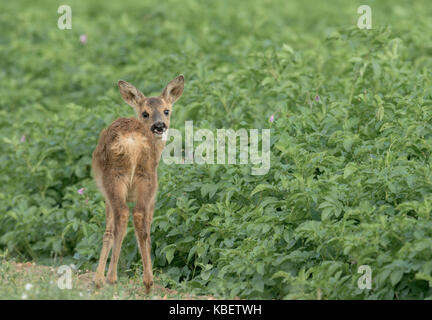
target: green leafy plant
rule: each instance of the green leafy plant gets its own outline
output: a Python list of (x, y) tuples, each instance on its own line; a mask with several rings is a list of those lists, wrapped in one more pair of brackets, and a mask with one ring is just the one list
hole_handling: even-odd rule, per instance
[[(195, 128), (271, 128), (271, 168), (266, 175), (252, 176), (249, 165), (159, 165), (159, 189), (152, 229), (152, 259), (156, 273), (166, 287), (179, 287), (197, 294), (260, 299), (432, 299), (432, 162), (432, 58), (428, 31), (432, 28), (430, 7), (428, 1), (379, 3), (373, 1), (374, 27), (370, 30), (358, 30), (355, 23), (357, 4), (340, 0), (320, 5), (313, 1), (292, 2), (214, 1), (203, 4), (193, 1), (146, 2), (127, 0), (119, 2), (73, 1), (73, 30), (57, 30), (54, 17), (58, 3), (44, 0), (35, 5), (6, 2), (0, 15), (0, 157), (0, 250), (18, 259), (44, 261), (71, 259), (80, 268), (95, 269), (105, 224), (103, 200), (91, 177), (91, 155), (101, 130), (118, 117), (134, 115), (122, 101), (115, 84), (119, 78), (132, 82), (149, 94), (156, 94), (165, 81), (182, 72), (186, 78), (185, 94), (173, 110), (172, 127), (183, 130), (185, 120), (193, 120)], [(119, 267), (121, 272), (140, 273), (141, 266), (132, 224), (128, 227)], [(360, 265), (372, 267), (372, 290), (362, 290), (357, 286)], [(78, 41), (81, 34), (87, 34), (87, 43)]]

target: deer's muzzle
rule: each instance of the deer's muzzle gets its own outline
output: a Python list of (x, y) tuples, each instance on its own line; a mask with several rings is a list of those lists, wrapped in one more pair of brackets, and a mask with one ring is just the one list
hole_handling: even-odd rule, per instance
[(161, 135), (162, 134), (166, 131), (167, 127), (165, 123), (161, 121), (155, 123), (150, 127), (151, 131), (155, 134)]

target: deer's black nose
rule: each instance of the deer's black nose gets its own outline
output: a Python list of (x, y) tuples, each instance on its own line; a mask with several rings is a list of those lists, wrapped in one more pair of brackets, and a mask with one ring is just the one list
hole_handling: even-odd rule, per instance
[(159, 121), (155, 123), (151, 126), (151, 130), (153, 133), (157, 133), (160, 134), (164, 132), (167, 128), (166, 124), (164, 122), (160, 121)]

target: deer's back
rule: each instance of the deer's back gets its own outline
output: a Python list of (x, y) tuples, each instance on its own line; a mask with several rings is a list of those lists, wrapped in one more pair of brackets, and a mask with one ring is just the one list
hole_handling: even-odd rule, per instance
[(137, 119), (131, 118), (119, 118), (113, 122), (110, 126), (102, 131), (99, 140), (98, 144), (93, 154), (93, 168), (98, 185), (103, 188), (104, 180), (116, 178), (121, 179), (129, 186), (128, 189), (133, 186), (133, 180), (138, 176), (146, 178), (152, 175), (155, 168), (155, 162), (152, 156), (153, 152), (151, 143), (144, 133), (145, 128)]

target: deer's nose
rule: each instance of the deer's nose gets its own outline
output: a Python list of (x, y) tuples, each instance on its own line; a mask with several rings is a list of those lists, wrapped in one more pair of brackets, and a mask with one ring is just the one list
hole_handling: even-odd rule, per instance
[(157, 133), (159, 134), (164, 132), (167, 128), (166, 124), (160, 120), (152, 125), (151, 130), (153, 133)]

